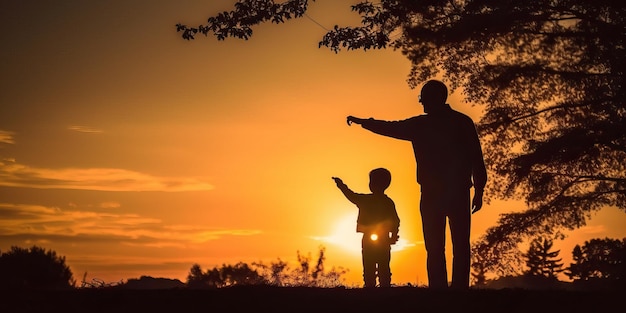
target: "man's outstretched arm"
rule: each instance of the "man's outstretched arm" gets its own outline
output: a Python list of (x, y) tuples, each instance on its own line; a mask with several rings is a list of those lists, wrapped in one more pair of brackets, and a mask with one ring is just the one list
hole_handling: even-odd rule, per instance
[(410, 140), (411, 136), (411, 132), (407, 128), (407, 120), (403, 121), (389, 121), (377, 120), (373, 118), (364, 119), (352, 116), (347, 116), (347, 124), (350, 125), (353, 123), (361, 125), (363, 128), (380, 135), (382, 135), (398, 139), (406, 140)]
[[(363, 123), (366, 119), (359, 118), (352, 116), (348, 116), (347, 118), (347, 122), (348, 126), (351, 126), (352, 122), (353, 123), (357, 124), (362, 125)], [(372, 119), (371, 117), (370, 119)]]

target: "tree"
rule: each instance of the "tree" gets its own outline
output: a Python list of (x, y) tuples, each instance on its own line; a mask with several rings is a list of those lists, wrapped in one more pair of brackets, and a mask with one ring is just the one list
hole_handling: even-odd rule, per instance
[(287, 272), (288, 266), (287, 262), (283, 261), (279, 259), (276, 261), (272, 262), (268, 265), (262, 262), (256, 262), (252, 264), (260, 271), (261, 275), (267, 279), (269, 285), (274, 286), (282, 286), (286, 285), (289, 281), (289, 275)]
[(223, 264), (220, 268), (215, 267), (204, 272), (198, 263), (193, 265), (187, 278), (187, 287), (194, 289), (217, 288), (236, 286), (263, 285), (267, 285), (267, 282), (263, 276), (255, 269), (243, 262), (239, 262), (233, 265), (231, 264)]
[(510, 245), (517, 245), (517, 242), (507, 241), (496, 241), (492, 242), (484, 238), (499, 236), (493, 233), (498, 229), (490, 228), (480, 239), (472, 243), (471, 250), (471, 280), (473, 285), (480, 286), (486, 284), (489, 279), (494, 279), (498, 277), (516, 276), (520, 274), (523, 262), (523, 254)]
[(232, 286), (237, 285), (265, 285), (267, 284), (265, 280), (256, 270), (252, 268), (247, 264), (242, 262), (239, 262), (234, 265), (224, 265), (220, 270), (220, 277), (224, 287)]
[(71, 270), (65, 263), (65, 257), (57, 255), (55, 251), (49, 250), (36, 246), (29, 248), (21, 248), (14, 245), (9, 251), (0, 254), (0, 288), (5, 289), (11, 288), (26, 289), (65, 289), (74, 287), (75, 283)]
[(192, 265), (192, 266), (187, 277), (186, 283), (187, 287), (194, 289), (199, 289), (213, 287), (218, 287), (214, 285), (211, 285), (211, 281), (207, 278), (209, 276), (204, 273), (200, 265), (196, 263)]
[(574, 248), (572, 253), (574, 262), (566, 269), (565, 274), (575, 282), (587, 282), (591, 280), (619, 281), (624, 282), (626, 279), (626, 238), (621, 240), (608, 238), (602, 239), (597, 238), (585, 242), (583, 246), (577, 245)]
[[(361, 25), (356, 27), (335, 27), (321, 38), (319, 45), (337, 52), (343, 49), (380, 49), (389, 47), (402, 53), (412, 62), (407, 81), (412, 88), (428, 79), (440, 76), (454, 89), (461, 88), (466, 101), (484, 107), (484, 114), (478, 124), (491, 180), (485, 193), (485, 200), (504, 199), (524, 200), (529, 207), (524, 211), (503, 214), (492, 232), (484, 238), (490, 246), (501, 245), (493, 251), (507, 253), (500, 248), (516, 249), (519, 242), (542, 235), (550, 235), (584, 226), (594, 211), (610, 205), (626, 211), (626, 129), (626, 112), (624, 84), (626, 37), (626, 8), (620, 1), (604, 0), (591, 1), (583, 0), (517, 1), (506, 0), (383, 0), (377, 3), (365, 1), (352, 6), (353, 11), (361, 16)], [(252, 35), (252, 27), (263, 22), (281, 23), (305, 15), (308, 5), (307, 0), (291, 0), (278, 4), (270, 0), (239, 0), (233, 11), (221, 13), (208, 19), (207, 24), (194, 27), (176, 24), (184, 39), (191, 40), (198, 34), (214, 34), (219, 41), (231, 37), (247, 39)]]
[(590, 272), (585, 262), (583, 253), (580, 245), (576, 245), (572, 252), (572, 258), (574, 262), (569, 265), (564, 272), (566, 276), (567, 276), (574, 281), (587, 280), (591, 277)]
[(552, 251), (551, 250), (553, 246), (553, 241), (546, 238), (537, 238), (531, 241), (530, 246), (527, 253), (524, 255), (528, 269), (525, 274), (532, 276), (537, 276), (557, 280), (557, 274), (563, 271), (563, 263), (560, 263), (562, 259), (558, 257), (560, 250)]

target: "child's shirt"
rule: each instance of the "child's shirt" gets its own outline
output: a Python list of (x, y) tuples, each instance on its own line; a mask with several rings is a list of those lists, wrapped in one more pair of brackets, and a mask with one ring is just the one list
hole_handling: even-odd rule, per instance
[(357, 227), (355, 231), (370, 234), (375, 233), (382, 234), (391, 232), (397, 234), (400, 221), (396, 210), (394, 201), (385, 194), (365, 194), (355, 193), (347, 188), (344, 192), (348, 200), (355, 204), (359, 210), (357, 220)]

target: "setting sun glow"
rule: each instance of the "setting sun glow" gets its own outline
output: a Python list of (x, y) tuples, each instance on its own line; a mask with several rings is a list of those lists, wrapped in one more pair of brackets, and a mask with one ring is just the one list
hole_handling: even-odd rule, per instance
[(329, 235), (315, 238), (323, 242), (324, 242), (328, 245), (333, 245), (345, 251), (347, 251), (356, 255), (360, 255), (361, 251), (361, 239), (362, 235), (356, 232), (356, 207), (355, 210), (355, 214), (347, 214), (335, 220), (334, 226), (333, 226)]
[[(361, 246), (362, 234), (356, 232), (356, 206), (354, 214), (347, 214), (337, 219), (334, 228), (333, 226), (332, 231), (328, 236), (318, 237), (314, 237), (314, 238), (327, 244), (328, 245), (333, 245), (347, 251), (360, 255), (361, 251)], [(398, 242), (391, 246), (392, 252), (399, 251), (415, 246), (415, 244), (413, 244), (404, 239), (400, 236)], [(375, 234), (371, 234), (371, 240), (377, 240), (378, 236)]]

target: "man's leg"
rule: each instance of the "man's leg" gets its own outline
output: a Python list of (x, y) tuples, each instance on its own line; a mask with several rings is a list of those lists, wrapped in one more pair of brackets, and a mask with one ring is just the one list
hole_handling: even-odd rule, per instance
[(445, 250), (445, 237), (446, 217), (439, 202), (441, 195), (438, 193), (432, 193), (426, 192), (422, 189), (420, 208), (425, 246), (427, 253), (427, 267), (429, 288), (438, 289), (448, 288)]
[(449, 215), (449, 220), (453, 250), (453, 257), (452, 288), (461, 290), (469, 288), (470, 264), (470, 238), (471, 218), (470, 205), (469, 190), (463, 190), (453, 195), (452, 199), (454, 202), (454, 210)]

